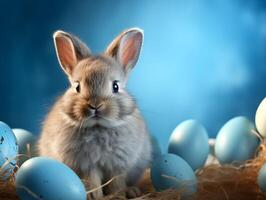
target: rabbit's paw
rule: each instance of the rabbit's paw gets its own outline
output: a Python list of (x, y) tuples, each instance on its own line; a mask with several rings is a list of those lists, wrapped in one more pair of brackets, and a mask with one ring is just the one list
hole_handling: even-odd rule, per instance
[(141, 192), (139, 188), (135, 186), (131, 187), (129, 187), (126, 191), (126, 197), (130, 199), (133, 198), (135, 198), (141, 196), (142, 193)]

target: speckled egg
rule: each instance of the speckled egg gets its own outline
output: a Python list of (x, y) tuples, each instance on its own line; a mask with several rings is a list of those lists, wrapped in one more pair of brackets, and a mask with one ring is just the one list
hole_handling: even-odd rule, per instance
[(21, 200), (33, 200), (37, 199), (52, 200), (63, 200), (67, 199), (76, 200), (86, 200), (86, 193), (85, 188), (79, 177), (69, 167), (62, 163), (53, 159), (45, 157), (36, 157), (30, 159), (23, 163), (17, 172), (16, 177), (15, 183), (17, 194)]
[(13, 172), (14, 169), (16, 165), (16, 161), (18, 152), (18, 147), (16, 138), (12, 130), (8, 125), (1, 121), (0, 122), (0, 165), (2, 168), (1, 175), (0, 175), (2, 180), (6, 180)]
[(222, 127), (217, 135), (215, 145), (215, 154), (217, 158), (221, 164), (230, 163), (234, 161), (244, 161), (253, 158), (256, 150), (261, 142), (255, 133), (253, 132), (255, 128), (254, 124), (250, 120), (243, 116), (239, 116), (234, 118), (230, 120)]
[(204, 166), (205, 162), (207, 159), (209, 152), (208, 135), (206, 129), (196, 120), (186, 120), (177, 126), (172, 133), (169, 140), (168, 153), (172, 153), (177, 155), (181, 157), (191, 166), (193, 170), (195, 170)]
[(151, 168), (151, 177), (154, 188), (158, 191), (162, 191), (168, 189), (174, 189), (178, 190), (183, 191), (181, 195), (184, 196), (195, 193), (197, 189), (197, 180), (193, 170), (185, 160), (178, 156), (173, 154), (163, 154), (155, 160), (154, 161)]

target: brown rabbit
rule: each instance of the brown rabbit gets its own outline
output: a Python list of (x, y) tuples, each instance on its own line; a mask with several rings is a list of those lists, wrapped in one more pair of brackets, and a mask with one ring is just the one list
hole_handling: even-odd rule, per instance
[(91, 194), (91, 198), (98, 198), (104, 195), (120, 191), (125, 191), (128, 197), (135, 197), (141, 194), (139, 189), (134, 186), (150, 163), (151, 159), (151, 145), (150, 138), (145, 123), (135, 102), (133, 97), (128, 94), (125, 88), (128, 76), (131, 70), (135, 65), (138, 59), (143, 39), (143, 33), (141, 29), (134, 28), (123, 32), (113, 41), (102, 55), (92, 55), (89, 49), (76, 37), (68, 33), (61, 31), (55, 32), (53, 36), (57, 55), (60, 65), (69, 78), (71, 86), (58, 100), (52, 108), (44, 121), (43, 128), (38, 145), (38, 149), (41, 156), (47, 156), (52, 157), (68, 165), (83, 179), (88, 180), (89, 186), (89, 190), (98, 187), (113, 177), (119, 176), (103, 189), (99, 189)]

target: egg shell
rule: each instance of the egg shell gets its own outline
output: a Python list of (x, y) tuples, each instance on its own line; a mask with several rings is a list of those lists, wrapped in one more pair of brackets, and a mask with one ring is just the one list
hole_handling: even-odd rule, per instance
[(254, 129), (255, 129), (254, 125), (250, 120), (243, 116), (239, 116), (234, 118), (230, 120), (222, 127), (217, 135), (215, 145), (215, 154), (217, 158), (221, 164), (230, 163), (234, 161), (244, 161), (253, 158), (256, 150), (260, 143), (260, 141), (256, 134), (253, 133)]
[[(27, 159), (36, 155), (35, 146), (35, 145), (37, 138), (35, 135), (25, 129), (15, 128), (16, 129), (12, 129), (17, 139), (17, 141), (19, 148), (19, 154), (23, 154), (19, 157), (19, 165), (23, 164)], [(29, 150), (28, 148), (29, 146)]]
[(18, 152), (18, 147), (16, 138), (12, 130), (8, 125), (1, 121), (0, 122), (0, 167), (2, 167), (2, 171), (1, 172), (5, 174), (1, 174), (1, 179), (4, 180), (8, 179), (8, 177), (12, 174), (14, 169), (16, 165), (16, 160)]
[(45, 157), (36, 157), (30, 159), (23, 163), (21, 167), (17, 171), (15, 183), (16, 189), (17, 194), (21, 200), (31, 200), (35, 199), (54, 200), (66, 199), (77, 200), (86, 200), (86, 193), (85, 188), (79, 177), (69, 167), (62, 163), (53, 159)]
[(169, 140), (168, 153), (172, 153), (177, 155), (181, 157), (191, 166), (193, 170), (203, 167), (207, 159), (209, 152), (208, 136), (207, 132), (203, 126), (196, 120), (186, 120), (177, 126), (172, 133)]
[(258, 107), (256, 113), (255, 119), (256, 127), (261, 136), (266, 137), (266, 99), (265, 97)]
[(173, 154), (163, 154), (155, 160), (154, 161), (151, 168), (151, 177), (154, 188), (158, 191), (162, 191), (168, 189), (173, 189), (182, 190), (182, 196), (187, 196), (187, 195), (195, 193), (197, 189), (197, 180), (193, 170), (185, 160), (178, 156)]
[(259, 171), (258, 175), (257, 182), (259, 186), (261, 191), (266, 192), (266, 163), (264, 163)]

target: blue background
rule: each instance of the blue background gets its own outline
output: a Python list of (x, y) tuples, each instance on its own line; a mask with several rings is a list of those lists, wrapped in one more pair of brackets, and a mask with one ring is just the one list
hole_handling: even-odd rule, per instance
[(13, 127), (24, 128), (39, 134), (42, 120), (57, 96), (61, 94), (68, 86), (68, 82), (57, 61), (53, 45), (52, 34), (55, 30), (60, 29), (74, 33), (87, 43), (94, 53), (102, 52), (117, 34), (127, 28), (137, 26), (145, 30), (145, 39), (140, 59), (130, 78), (128, 88), (135, 96), (151, 131), (159, 140), (161, 146), (165, 151), (170, 133), (181, 121), (191, 118), (195, 118), (202, 122), (211, 137), (215, 136), (220, 128), (226, 121), (235, 116), (244, 115), (254, 121), (254, 117), (257, 106), (266, 94), (266, 1), (250, 0), (243, 1), (223, 0), (210, 0), (194, 1), (190, 0), (168, 1), (137, 0), (133, 1), (116, 0), (112, 1), (103, 0), (91, 1), (86, 0), (72, 1), (11, 0), (0, 2), (0, 17), (1, 21), (0, 44), (0, 119)]

